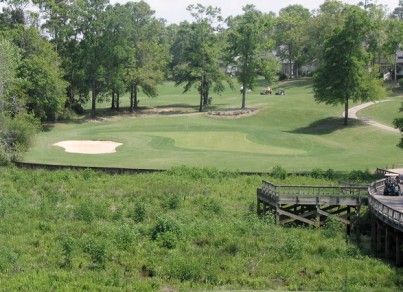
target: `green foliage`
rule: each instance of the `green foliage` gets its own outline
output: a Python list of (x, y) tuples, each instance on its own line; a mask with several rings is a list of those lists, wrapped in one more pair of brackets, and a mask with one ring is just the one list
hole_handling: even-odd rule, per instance
[[(235, 173), (219, 174), (213, 171), (191, 169), (187, 172), (182, 168), (183, 176), (176, 172), (124, 175), (110, 175), (97, 172), (86, 178), (84, 174), (87, 170), (74, 171), (68, 170), (46, 171), (0, 167), (0, 241), (4, 243), (0, 249), (0, 272), (2, 289), (11, 291), (22, 290), (27, 287), (40, 291), (51, 289), (60, 290), (126, 290), (158, 291), (165, 287), (180, 290), (220, 290), (268, 290), (272, 289), (291, 290), (329, 290), (340, 291), (347, 282), (350, 290), (368, 289), (397, 291), (402, 289), (398, 270), (368, 254), (353, 244), (346, 244), (344, 233), (334, 221), (321, 228), (285, 227), (276, 225), (271, 214), (261, 217), (256, 214), (256, 187), (260, 186), (262, 180), (273, 180), (266, 176), (245, 176)], [(321, 185), (338, 183), (310, 177), (289, 176), (280, 181), (283, 186), (300, 184)], [(181, 200), (180, 208), (168, 208), (166, 198), (176, 190)], [(135, 223), (132, 215), (135, 205), (146, 206), (147, 216)], [(123, 216), (115, 218), (113, 214), (119, 210)], [(49, 282), (49, 278), (58, 280), (53, 283)], [(330, 269), (329, 262), (335, 263)], [(195, 172), (197, 179), (192, 178)]]
[(364, 170), (353, 170), (349, 172), (348, 177), (349, 181), (356, 182), (369, 182), (374, 179), (373, 175), (370, 173), (368, 169)]
[(133, 210), (130, 215), (130, 217), (135, 221), (133, 222), (139, 223), (144, 221), (146, 217), (147, 213), (147, 207), (145, 203), (140, 202), (135, 205)]
[(62, 233), (58, 238), (62, 249), (63, 261), (60, 266), (67, 269), (71, 269), (73, 266), (72, 259), (72, 255), (75, 245), (74, 238), (70, 235), (66, 233)]
[(9, 272), (12, 271), (12, 270), (16, 264), (18, 257), (18, 255), (11, 249), (5, 246), (0, 246), (0, 272), (3, 273)]
[(323, 170), (319, 168), (316, 168), (311, 171), (311, 176), (314, 178), (320, 178), (324, 177), (324, 175)]
[(31, 145), (34, 134), (36, 134), (39, 128), (38, 122), (33, 116), (21, 113), (16, 115), (13, 117), (7, 116), (0, 112), (0, 164), (6, 164), (11, 161), (16, 161), (21, 159), (23, 155), (28, 149)]
[(164, 200), (163, 203), (164, 208), (174, 210), (179, 208), (181, 204), (181, 200), (182, 200), (181, 196), (172, 194), (171, 195), (167, 195)]
[(286, 170), (282, 167), (278, 165), (277, 165), (273, 167), (271, 171), (271, 176), (275, 178), (282, 179), (282, 180), (286, 179), (286, 178), (288, 174)]
[(331, 218), (328, 218), (325, 225), (323, 229), (323, 232), (324, 236), (329, 238), (332, 237), (338, 236), (343, 229), (343, 224), (335, 219)]
[(80, 202), (78, 206), (77, 206), (75, 210), (75, 214), (78, 220), (82, 220), (86, 222), (87, 223), (91, 223), (95, 218), (95, 211), (93, 203), (95, 203), (91, 200), (87, 199)]
[(117, 226), (117, 227), (113, 236), (113, 241), (114, 243), (119, 249), (124, 250), (129, 250), (130, 247), (134, 244), (136, 236), (136, 234), (133, 227), (130, 225), (126, 223), (122, 223), (121, 225)]
[(350, 6), (345, 8), (345, 21), (343, 27), (335, 29), (325, 42), (322, 64), (314, 76), (314, 97), (317, 102), (321, 102), (332, 105), (345, 104), (345, 117), (344, 124), (347, 125), (348, 121), (348, 109), (349, 101), (363, 101), (379, 99), (385, 95), (385, 91), (382, 87), (382, 81), (377, 78), (374, 72), (368, 72), (368, 64), (369, 56), (362, 44), (367, 36), (367, 33), (370, 27), (369, 19), (366, 13), (357, 7)]
[(106, 240), (102, 238), (91, 236), (86, 236), (81, 240), (80, 244), (83, 251), (84, 252), (90, 256), (91, 263), (90, 263), (89, 267), (94, 269), (105, 268), (105, 266), (108, 255), (109, 250), (108, 249), (108, 245)]
[(227, 34), (228, 39), (227, 52), (228, 62), (237, 65), (239, 69), (237, 73), (238, 82), (242, 85), (242, 100), (241, 109), (246, 109), (246, 95), (247, 89), (254, 89), (257, 79), (257, 69), (261, 68), (265, 75), (270, 79), (272, 78), (273, 67), (278, 67), (275, 63), (263, 60), (262, 56), (274, 46), (270, 33), (274, 25), (274, 18), (272, 14), (265, 15), (256, 9), (254, 5), (247, 5), (243, 7), (243, 14), (235, 17), (229, 17), (227, 20), (228, 29)]
[(153, 240), (157, 240), (158, 238), (162, 236), (166, 233), (169, 233), (168, 238), (169, 239), (170, 239), (172, 235), (176, 237), (180, 236), (181, 232), (181, 228), (179, 222), (175, 219), (173, 217), (167, 216), (162, 216), (157, 219), (157, 220), (156, 224), (154, 226), (151, 231), (151, 237)]

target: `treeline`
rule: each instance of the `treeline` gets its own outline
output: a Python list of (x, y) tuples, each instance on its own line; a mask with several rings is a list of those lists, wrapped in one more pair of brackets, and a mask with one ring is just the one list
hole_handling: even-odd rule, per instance
[[(337, 32), (341, 32), (348, 21), (353, 28), (355, 23), (367, 25), (367, 29), (355, 31), (360, 35), (348, 34), (340, 35), (347, 40), (352, 39), (359, 40), (360, 53), (353, 56), (361, 61), (352, 65), (378, 72), (376, 65), (385, 60), (392, 64), (396, 61), (395, 55), (403, 39), (402, 4), (388, 16), (385, 7), (372, 4), (359, 7), (347, 5), (339, 1), (325, 1), (317, 11), (310, 11), (300, 5), (290, 5), (280, 10), (279, 14), (259, 11), (252, 5), (246, 5), (241, 15), (222, 19), (220, 8), (200, 5), (191, 5), (187, 8), (194, 21), (167, 25), (165, 20), (156, 18), (154, 10), (144, 1), (110, 5), (109, 0), (0, 0), (7, 5), (0, 14), (0, 112), (4, 121), (24, 116), (22, 120), (33, 118), (42, 121), (54, 121), (72, 111), (80, 112), (82, 103), (92, 100), (91, 115), (95, 118), (97, 102), (111, 96), (111, 109), (120, 110), (120, 96), (130, 92), (130, 111), (136, 110), (138, 103), (138, 92), (150, 97), (158, 96), (157, 87), (163, 80), (171, 79), (186, 92), (195, 86), (200, 94), (200, 112), (207, 105), (210, 91), (221, 93), (227, 86), (234, 87), (234, 82), (229, 73), (234, 73), (243, 89), (241, 107), (246, 108), (246, 88), (252, 89), (259, 75), (264, 77), (270, 85), (278, 76), (281, 63), (289, 65), (286, 77), (298, 77), (304, 65), (315, 65), (314, 68), (327, 67), (326, 61), (330, 59), (326, 45), (329, 38)], [(3, 121), (0, 139), (3, 150), (16, 145), (15, 139), (9, 139), (10, 131), (4, 129), (7, 123)], [(318, 95), (317, 101), (332, 103)], [(352, 99), (361, 99), (353, 94)], [(35, 129), (30, 121), (31, 131)], [(361, 82), (353, 86), (362, 86)]]

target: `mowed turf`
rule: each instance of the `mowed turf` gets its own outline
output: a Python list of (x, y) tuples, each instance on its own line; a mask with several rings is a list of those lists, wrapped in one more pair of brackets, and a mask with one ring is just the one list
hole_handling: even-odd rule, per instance
[[(142, 110), (134, 115), (126, 113), (114, 116), (105, 109), (110, 104), (99, 104), (100, 113), (104, 118), (94, 121), (79, 119), (53, 125), (36, 137), (34, 145), (24, 158), (26, 162), (88, 166), (103, 166), (129, 168), (166, 169), (180, 165), (204, 167), (212, 167), (222, 170), (231, 170), (269, 172), (275, 165), (280, 165), (289, 171), (308, 171), (315, 168), (332, 169), (340, 171), (356, 169), (372, 169), (401, 162), (403, 155), (402, 150), (396, 147), (400, 136), (356, 121), (344, 128), (342, 116), (343, 106), (335, 107), (314, 103), (311, 80), (299, 80), (280, 84), (286, 91), (286, 96), (268, 95), (259, 95), (265, 84), (263, 83), (247, 96), (247, 107), (257, 109), (255, 114), (239, 118), (219, 118), (198, 112), (198, 97), (196, 91), (183, 95), (180, 88), (175, 88), (170, 82), (161, 87), (159, 98), (140, 97)], [(123, 143), (114, 154), (78, 154), (66, 153), (62, 148), (52, 145), (63, 140), (110, 140)], [(222, 114), (228, 110), (240, 107), (241, 97), (237, 87), (233, 90), (229, 89), (220, 96), (213, 95), (213, 103), (207, 110)], [(138, 116), (146, 110), (151, 110), (155, 113)], [(129, 103), (126, 98), (122, 100), (123, 105)]]

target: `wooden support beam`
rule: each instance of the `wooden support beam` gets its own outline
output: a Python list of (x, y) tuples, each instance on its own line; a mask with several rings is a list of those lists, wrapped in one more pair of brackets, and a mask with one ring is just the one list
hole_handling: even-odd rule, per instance
[[(280, 215), (284, 215), (299, 221), (312, 225), (316, 225), (316, 222), (313, 221), (305, 218), (302, 216), (297, 215), (283, 210), (279, 208), (277, 208), (277, 213), (278, 219), (277, 223), (279, 224), (283, 222), (280, 222)], [(306, 213), (303, 215), (307, 215), (307, 213)]]
[(385, 229), (385, 235), (384, 252), (385, 258), (390, 258), (391, 254), (391, 249), (390, 247), (391, 243), (390, 228), (387, 226)]
[(396, 253), (395, 255), (396, 265), (399, 266), (403, 265), (402, 252), (402, 247), (403, 243), (402, 240), (402, 236), (403, 234), (399, 232), (396, 232), (395, 235), (395, 245)]
[(375, 250), (378, 255), (382, 248), (382, 227), (380, 223), (378, 222), (377, 226), (377, 230), (376, 235), (377, 233), (376, 244), (376, 250)]
[(349, 225), (351, 223), (350, 221), (340, 217), (332, 214), (328, 212), (324, 211), (320, 209), (318, 209), (318, 213), (324, 216), (333, 218), (345, 224)]

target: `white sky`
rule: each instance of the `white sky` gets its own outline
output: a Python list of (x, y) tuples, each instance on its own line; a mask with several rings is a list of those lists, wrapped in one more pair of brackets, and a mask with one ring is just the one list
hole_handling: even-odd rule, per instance
[[(156, 17), (166, 19), (168, 24), (180, 22), (186, 20), (193, 21), (186, 7), (191, 4), (197, 4), (199, 3), (205, 6), (212, 6), (221, 8), (222, 15), (224, 18), (231, 15), (233, 16), (242, 14), (242, 7), (248, 4), (254, 4), (258, 10), (266, 13), (271, 11), (277, 14), (280, 9), (292, 4), (299, 4), (310, 10), (317, 9), (326, 0), (145, 0), (155, 12)], [(398, 6), (399, 0), (374, 0), (369, 2), (387, 6), (390, 13), (394, 8)], [(364, 0), (342, 0), (342, 2), (354, 5)], [(124, 3), (128, 0), (110, 0), (111, 4), (118, 3)]]

